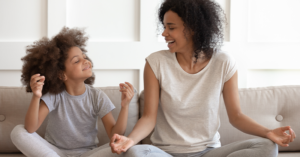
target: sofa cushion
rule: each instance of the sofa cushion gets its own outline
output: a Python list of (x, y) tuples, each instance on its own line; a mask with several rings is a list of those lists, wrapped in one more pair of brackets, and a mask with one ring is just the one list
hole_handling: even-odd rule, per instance
[[(239, 89), (240, 102), (241, 108), (243, 113), (250, 117), (260, 124), (270, 129), (274, 129), (278, 127), (290, 125), (298, 136), (300, 136), (300, 86), (275, 86), (271, 87), (249, 88), (243, 88)], [(242, 132), (233, 127), (229, 122), (224, 102), (222, 97), (220, 104), (220, 117), (221, 125), (219, 131), (221, 138), (221, 144), (224, 145), (237, 141), (244, 140), (257, 137)], [(298, 137), (291, 143), (289, 147), (279, 147), (279, 151), (300, 151), (300, 138)], [(144, 92), (142, 91), (140, 95), (140, 115), (142, 115), (144, 106)], [(142, 141), (143, 144), (151, 144), (150, 138), (151, 134)]]
[[(21, 87), (0, 87), (0, 133), (1, 131), (0, 138), (0, 153), (7, 153), (20, 152), (13, 144), (10, 138), (10, 134), (12, 130), (16, 125), (20, 124), (24, 124), (25, 116), (29, 106), (31, 100), (32, 94), (26, 92), (25, 88)], [(129, 112), (127, 128), (125, 134), (126, 135), (130, 133), (138, 119), (139, 113), (139, 106), (138, 102), (139, 96), (135, 89), (135, 94), (129, 106)], [(116, 107), (112, 112), (115, 119), (117, 119), (119, 112), (121, 108), (121, 94), (118, 86), (114, 87), (96, 87), (106, 93)], [(105, 143), (109, 142), (109, 138), (107, 136), (106, 132), (102, 123), (101, 119), (99, 117), (98, 122), (98, 133), (99, 145), (105, 144)], [(44, 137), (46, 125), (47, 125), (47, 117), (37, 132), (38, 134)]]
[[(295, 132), (299, 137), (300, 133), (300, 86), (274, 86), (272, 87), (248, 88), (239, 89), (240, 103), (242, 112), (254, 120), (258, 123), (270, 129), (273, 129), (284, 126), (291, 126)], [(221, 107), (220, 113), (221, 125), (219, 130), (221, 138), (222, 145), (234, 142), (240, 140), (244, 140), (257, 137), (249, 135), (242, 132), (233, 127), (229, 122), (223, 99), (221, 99), (220, 107)], [(296, 138), (288, 147), (283, 147), (279, 146), (279, 151), (300, 151), (300, 138)]]

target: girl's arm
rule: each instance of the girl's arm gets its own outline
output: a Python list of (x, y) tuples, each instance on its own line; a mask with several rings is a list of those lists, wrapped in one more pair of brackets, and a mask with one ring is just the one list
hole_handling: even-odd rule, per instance
[(145, 101), (143, 115), (138, 121), (137, 123), (128, 137), (122, 136), (117, 134), (112, 137), (110, 145), (112, 149), (112, 152), (115, 153), (119, 154), (123, 152), (125, 152), (132, 146), (136, 144), (144, 138), (150, 134), (154, 127), (156, 122), (157, 113), (159, 100), (159, 89), (160, 89), (158, 81), (155, 76), (155, 75), (147, 61), (145, 66), (144, 73), (144, 89)]
[(111, 112), (110, 112), (103, 117), (102, 116), (102, 121), (109, 137), (110, 138), (115, 134), (117, 134), (124, 135), (124, 134), (126, 130), (128, 116), (128, 112), (129, 104), (134, 95), (134, 89), (132, 85), (130, 83), (126, 82), (125, 84), (121, 83), (120, 86), (120, 92), (122, 92), (121, 103), (121, 110), (118, 117), (117, 122), (115, 122)]
[[(223, 96), (226, 108), (230, 123), (235, 127), (240, 130), (246, 133), (266, 138), (268, 138), (274, 142), (282, 146), (288, 146), (288, 143), (293, 141), (295, 137), (295, 133), (294, 132), (289, 126), (285, 127), (279, 128), (272, 130), (266, 128), (257, 123), (253, 120), (247, 116), (242, 113), (241, 111), (239, 99), (238, 86), (237, 82), (238, 78), (237, 72), (232, 76), (233, 77), (226, 82), (225, 82), (223, 90)], [(290, 135), (286, 134), (285, 131), (289, 129)]]
[(40, 99), (42, 95), (42, 89), (44, 84), (45, 78), (44, 76), (40, 76), (40, 74), (36, 74), (31, 77), (30, 85), (33, 93), (33, 94), (30, 105), (26, 114), (25, 121), (25, 129), (30, 133), (32, 133), (36, 131), (40, 126), (43, 122), (47, 115), (48, 115), (49, 111), (48, 107), (45, 105), (44, 101), (40, 101)]

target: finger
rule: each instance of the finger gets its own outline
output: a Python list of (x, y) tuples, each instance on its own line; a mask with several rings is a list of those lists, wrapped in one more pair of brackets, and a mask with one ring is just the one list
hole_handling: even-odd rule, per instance
[(125, 82), (125, 84), (129, 87), (132, 92), (134, 92), (134, 89), (133, 84), (132, 86), (129, 82)]
[(118, 136), (118, 134), (114, 134), (111, 138), (111, 144), (114, 144)]
[(290, 126), (284, 126), (286, 127), (281, 127), (281, 130), (284, 131), (291, 129), (290, 128)]
[(40, 76), (40, 74), (34, 74), (36, 75), (32, 75), (30, 80), (30, 84), (32, 84), (33, 83), (35, 78)]
[(40, 84), (35, 84), (30, 88), (33, 90), (35, 90), (42, 89), (43, 85), (43, 82), (40, 86)]
[(38, 81), (40, 82), (44, 82), (45, 80), (45, 76), (44, 76)]
[(291, 127), (289, 130), (291, 137), (291, 142), (293, 142), (296, 136), (295, 133)]
[(123, 84), (123, 88), (124, 86), (126, 90), (127, 88), (128, 91), (132, 91), (130, 87), (131, 86), (126, 85), (128, 84)]
[(133, 92), (134, 90), (134, 89), (133, 85), (128, 82), (124, 82), (132, 89)]
[(40, 74), (35, 74), (31, 76), (31, 80), (32, 79), (36, 77), (40, 76)]
[(283, 147), (288, 147), (290, 145), (286, 144), (280, 143), (282, 144), (278, 144)]
[(38, 87), (42, 87), (44, 84), (45, 83), (36, 82), (38, 83), (34, 83), (32, 86), (32, 89), (38, 89)]
[(39, 80), (43, 79), (45, 77), (43, 76), (38, 76), (32, 79), (32, 83), (39, 82)]
[(291, 139), (291, 135), (287, 135), (284, 141), (282, 142), (285, 144), (289, 144)]

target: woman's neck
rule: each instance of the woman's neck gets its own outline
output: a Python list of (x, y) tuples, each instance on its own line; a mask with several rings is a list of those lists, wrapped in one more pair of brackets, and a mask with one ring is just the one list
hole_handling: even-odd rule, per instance
[(70, 95), (76, 96), (81, 95), (85, 92), (86, 88), (84, 82), (78, 82), (80, 83), (76, 82), (66, 81), (64, 82), (66, 90)]
[(182, 53), (176, 53), (176, 57), (178, 62), (184, 71), (185, 71), (192, 74), (198, 73), (200, 71), (207, 65), (210, 59), (207, 59), (204, 55), (203, 53), (199, 53), (198, 58), (196, 63), (196, 59), (193, 51), (190, 52)]

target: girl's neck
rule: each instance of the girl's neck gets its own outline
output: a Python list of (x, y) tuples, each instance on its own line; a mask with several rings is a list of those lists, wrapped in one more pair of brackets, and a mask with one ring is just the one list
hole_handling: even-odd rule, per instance
[(70, 95), (76, 96), (81, 95), (86, 91), (86, 88), (84, 82), (78, 82), (80, 83), (76, 82), (66, 81), (64, 82), (66, 90)]

